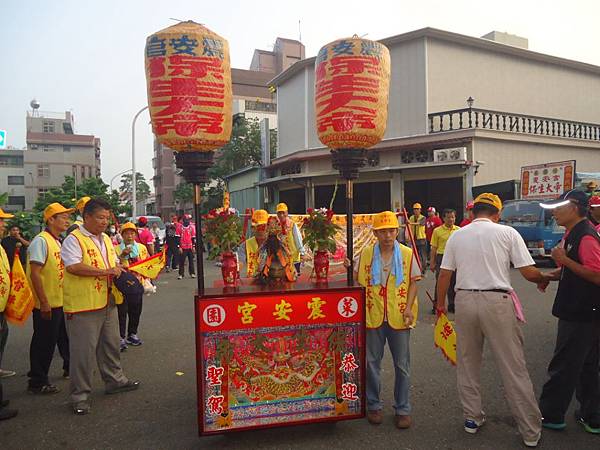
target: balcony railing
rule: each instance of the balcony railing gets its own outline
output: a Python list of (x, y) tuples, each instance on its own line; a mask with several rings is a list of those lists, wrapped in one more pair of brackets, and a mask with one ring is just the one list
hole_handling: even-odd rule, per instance
[(594, 124), (520, 114), (474, 108), (465, 108), (428, 114), (429, 124), (429, 133), (435, 133), (476, 128), (530, 134), (596, 141), (600, 141), (600, 124)]

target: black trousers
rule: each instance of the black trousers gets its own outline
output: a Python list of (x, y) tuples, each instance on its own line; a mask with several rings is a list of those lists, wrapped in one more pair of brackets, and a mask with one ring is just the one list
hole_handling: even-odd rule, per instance
[[(447, 293), (448, 301), (448, 306), (454, 306), (456, 293), (455, 291), (456, 277), (456, 271), (454, 271), (452, 275), (449, 288)], [(443, 258), (443, 254), (436, 254), (436, 264), (435, 275), (436, 281), (435, 288), (434, 299), (437, 303), (437, 290), (438, 280), (441, 269), (441, 265)]]
[[(118, 313), (120, 335), (124, 340), (128, 335), (137, 334), (142, 310), (142, 304), (143, 294), (137, 295), (126, 295), (122, 304), (117, 305)], [(127, 318), (129, 318), (129, 322), (127, 324)]]
[(168, 246), (167, 250), (166, 261), (166, 267), (169, 267), (173, 269), (173, 270), (177, 269), (178, 265), (179, 257), (179, 252), (178, 247), (173, 246), (175, 247)]
[(598, 371), (600, 347), (600, 321), (584, 322), (576, 322), (559, 320), (556, 344), (553, 357), (548, 368), (549, 380), (544, 384), (540, 400), (540, 410), (545, 420), (551, 423), (562, 423), (574, 393), (580, 404), (580, 413), (583, 418), (589, 421), (600, 421), (600, 384)]
[(194, 254), (192, 249), (183, 249), (180, 255), (179, 264), (179, 275), (184, 276), (185, 272), (185, 263), (186, 257), (188, 260), (188, 264), (190, 276), (191, 275), (195, 274), (194, 261)]
[(65, 321), (62, 307), (58, 308), (52, 308), (52, 316), (50, 320), (44, 320), (41, 315), (41, 311), (36, 308), (33, 311), (33, 334), (30, 346), (30, 370), (28, 374), (30, 387), (40, 387), (49, 384), (48, 378), (48, 374), (57, 344), (63, 361), (63, 369), (68, 371), (69, 365), (69, 353), (68, 338), (66, 334)]

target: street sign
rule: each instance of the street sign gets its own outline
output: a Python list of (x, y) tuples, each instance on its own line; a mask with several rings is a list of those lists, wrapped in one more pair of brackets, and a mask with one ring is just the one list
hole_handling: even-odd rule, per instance
[(6, 149), (6, 130), (0, 130), (0, 149)]

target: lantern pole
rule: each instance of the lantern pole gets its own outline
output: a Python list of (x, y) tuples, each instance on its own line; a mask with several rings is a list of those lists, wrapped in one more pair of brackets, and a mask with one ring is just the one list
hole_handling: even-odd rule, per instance
[(366, 161), (366, 150), (358, 148), (344, 148), (346, 149), (331, 150), (333, 168), (339, 170), (340, 174), (346, 181), (346, 206), (347, 244), (346, 255), (350, 262), (347, 272), (347, 286), (354, 286), (353, 271), (354, 273), (353, 248), (353, 181), (357, 179), (359, 175), (359, 169), (365, 165)]
[(202, 152), (192, 151), (190, 146), (189, 151), (180, 151), (175, 154), (175, 160), (177, 168), (181, 170), (182, 177), (189, 183), (194, 184), (194, 215), (196, 236), (195, 245), (197, 261), (197, 291), (198, 296), (203, 296), (205, 288), (204, 283), (203, 252), (203, 244), (201, 220), (200, 208), (201, 198), (201, 187), (209, 181), (207, 171), (213, 164), (214, 151), (204, 151)]

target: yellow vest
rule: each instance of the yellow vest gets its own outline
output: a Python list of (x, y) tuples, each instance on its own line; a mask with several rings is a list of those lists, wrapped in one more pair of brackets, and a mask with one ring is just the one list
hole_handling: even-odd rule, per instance
[(290, 251), (291, 255), (292, 263), (297, 263), (301, 261), (300, 255), (300, 251), (297, 247), (295, 241), (293, 233), (293, 227), (296, 225), (292, 223), (292, 225), (287, 231), (287, 238)]
[(10, 291), (10, 267), (7, 255), (3, 247), (0, 245), (0, 312), (4, 311), (7, 303)]
[(259, 261), (259, 248), (258, 243), (255, 237), (250, 237), (252, 238), (246, 240), (246, 246), (245, 244), (246, 252), (247, 277), (251, 278), (257, 275), (258, 271)]
[[(396, 289), (395, 284), (395, 276), (390, 272), (385, 289), (382, 285), (372, 286), (371, 281), (371, 271), (374, 249), (373, 245), (368, 246), (363, 249), (360, 258), (358, 277), (359, 284), (366, 288), (366, 328), (377, 328), (382, 326), (385, 315), (391, 328), (398, 329), (408, 329), (404, 322), (403, 314), (407, 303), (407, 297), (410, 281), (413, 251), (400, 243), (403, 263), (403, 281)], [(416, 322), (418, 311), (418, 300), (414, 301), (412, 311)]]
[[(47, 252), (46, 260), (40, 271), (40, 275), (45, 293), (51, 308), (58, 308), (63, 306), (63, 292), (64, 270), (64, 264), (61, 257), (61, 249), (58, 242), (51, 234), (46, 231), (42, 231), (38, 236), (45, 240), (46, 244)], [(35, 300), (35, 308), (40, 309), (40, 302), (33, 287), (31, 280), (31, 273), (30, 264), (27, 264), (27, 275)]]
[[(139, 260), (143, 260), (148, 258), (148, 252), (146, 247), (144, 244), (138, 243), (134, 243), (138, 246), (139, 256)], [(120, 244), (115, 246), (114, 247), (116, 252), (120, 259), (121, 264), (124, 268), (129, 266), (129, 259), (127, 258), (122, 259), (120, 258), (122, 251)]]
[[(63, 298), (64, 304), (63, 309), (65, 313), (75, 313), (99, 310), (107, 307), (109, 296), (109, 282), (108, 277), (104, 276), (99, 277), (77, 276), (65, 271), (64, 291)], [(82, 251), (82, 263), (100, 269), (105, 269), (107, 268), (100, 250), (91, 238), (84, 235), (78, 228), (70, 234), (77, 239)], [(116, 255), (115, 250), (110, 239), (106, 234), (101, 234), (106, 248), (109, 268), (115, 267), (115, 263)], [(116, 302), (120, 303), (123, 299), (116, 296)]]

